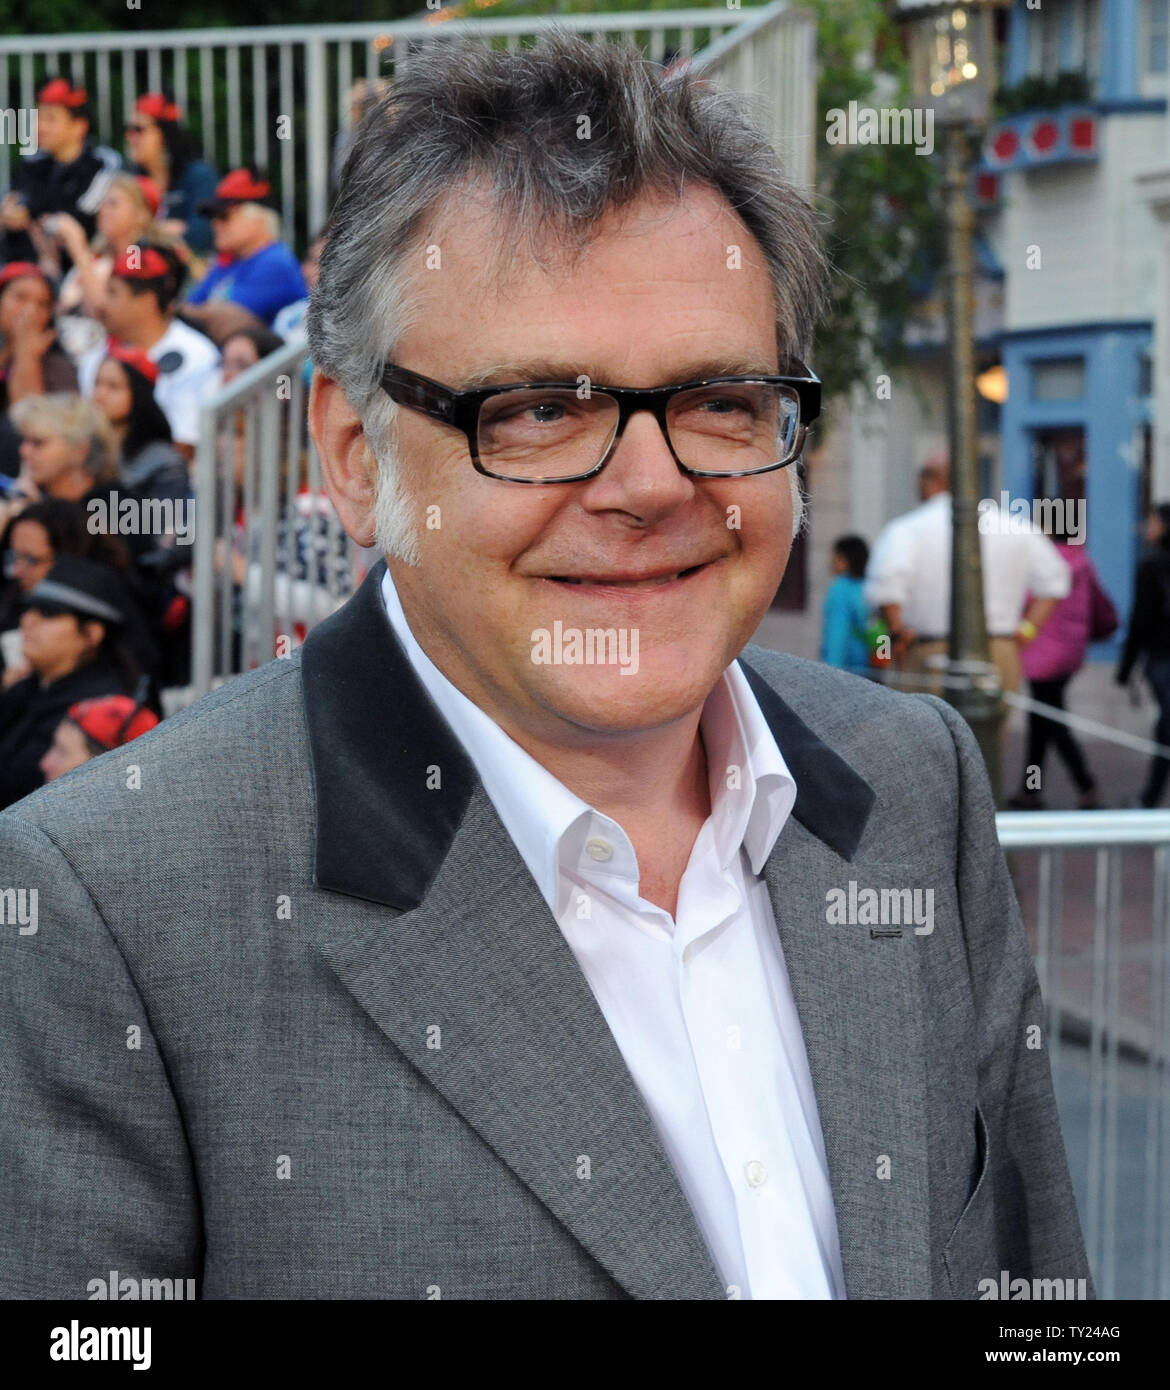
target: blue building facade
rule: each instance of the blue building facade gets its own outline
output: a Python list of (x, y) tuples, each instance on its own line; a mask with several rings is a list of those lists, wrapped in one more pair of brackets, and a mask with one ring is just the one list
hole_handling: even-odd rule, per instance
[[(1169, 365), (1156, 362), (1154, 277), (1148, 272), (1157, 255), (1158, 229), (1134, 182), (1166, 139), (1166, 71), (1170, 57), (1170, 0), (1044, 0), (1040, 9), (1018, 0), (1008, 16), (1003, 85), (1042, 95), (1046, 83), (1058, 101), (1015, 111), (989, 131), (979, 172), (987, 225), (1006, 275), (1004, 326), (997, 339), (1010, 390), (1001, 410), (1002, 485), (1013, 497), (1084, 496), (1088, 549), (1106, 587), (1127, 617), (1145, 510), (1157, 497), (1152, 479), (1153, 379)], [(1085, 90), (1071, 102), (1058, 100), (1070, 73), (1083, 74)], [(1122, 638), (1120, 634), (1093, 652), (1098, 659), (1111, 655)]]

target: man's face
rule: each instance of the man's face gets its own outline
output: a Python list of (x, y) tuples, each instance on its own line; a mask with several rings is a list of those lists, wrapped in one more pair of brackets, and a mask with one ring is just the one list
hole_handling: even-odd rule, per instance
[(44, 105), (38, 107), (37, 134), (39, 148), (55, 158), (62, 152), (69, 153), (88, 128), (87, 123), (74, 117), (68, 108), (60, 105)]
[(212, 218), (212, 230), (215, 249), (220, 254), (237, 255), (241, 254), (255, 233), (255, 217), (243, 204), (230, 204)]
[[(405, 408), (398, 416), (404, 482), (420, 516), (438, 517), (439, 525), (420, 532), (422, 565), (389, 564), (413, 630), (440, 670), (503, 725), (564, 743), (661, 727), (699, 709), (721, 673), (748, 641), (779, 585), (791, 544), (792, 504), (787, 469), (747, 478), (699, 479), (681, 473), (652, 414), (633, 416), (604, 471), (575, 484), (527, 485), (485, 478), (472, 469), (465, 435)], [(421, 271), (416, 282), (420, 314), (394, 355), (398, 364), (458, 388), (482, 370), (501, 366), (492, 382), (538, 379), (650, 388), (716, 375), (777, 370), (773, 288), (757, 243), (723, 200), (710, 190), (694, 189), (680, 202), (645, 198), (604, 223), (601, 234), (573, 268), (542, 267), (522, 256), (502, 283), (484, 253), (500, 235), (481, 205), (461, 196), (458, 214), (425, 239), (440, 244), (442, 269)], [(562, 633), (615, 629), (628, 660), (571, 664), (553, 638), (558, 622)]]
[(117, 339), (124, 339), (133, 333), (137, 327), (144, 307), (143, 301), (147, 299), (147, 295), (137, 296), (123, 279), (112, 275), (107, 284), (101, 315), (109, 334)]

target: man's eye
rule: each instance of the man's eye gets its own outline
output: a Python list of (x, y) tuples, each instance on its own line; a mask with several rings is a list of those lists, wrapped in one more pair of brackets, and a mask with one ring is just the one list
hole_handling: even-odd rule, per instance
[(502, 405), (485, 416), (484, 422), (494, 427), (559, 424), (565, 422), (570, 416), (569, 403), (559, 398), (546, 397), (537, 399), (527, 398)]
[(754, 398), (739, 394), (718, 394), (688, 400), (680, 411), (681, 415), (686, 416), (729, 421), (755, 419), (760, 413), (760, 403)]

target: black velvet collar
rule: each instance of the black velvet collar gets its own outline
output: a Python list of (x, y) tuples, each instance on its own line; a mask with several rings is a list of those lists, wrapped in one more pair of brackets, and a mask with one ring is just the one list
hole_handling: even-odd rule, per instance
[[(316, 825), (315, 883), (322, 888), (409, 911), (422, 902), (449, 848), (478, 780), (473, 764), (418, 679), (391, 626), (380, 594), (385, 562), (378, 562), (349, 603), (311, 631), (302, 650), (301, 678), (314, 778)], [(741, 659), (740, 663), (799, 788), (792, 815), (807, 829), (848, 860), (856, 849), (876, 795), (870, 786), (808, 727), (760, 675)]]

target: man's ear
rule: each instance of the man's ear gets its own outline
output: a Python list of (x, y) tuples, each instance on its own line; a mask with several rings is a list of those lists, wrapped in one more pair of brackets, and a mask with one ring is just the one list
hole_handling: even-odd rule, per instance
[(313, 374), (308, 412), (309, 428), (320, 457), (325, 488), (346, 532), (359, 546), (368, 547), (374, 544), (374, 510), (377, 463), (367, 441), (361, 421), (338, 383), (317, 370)]

